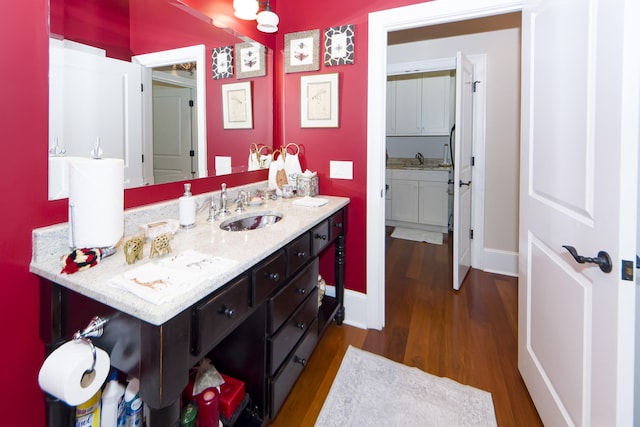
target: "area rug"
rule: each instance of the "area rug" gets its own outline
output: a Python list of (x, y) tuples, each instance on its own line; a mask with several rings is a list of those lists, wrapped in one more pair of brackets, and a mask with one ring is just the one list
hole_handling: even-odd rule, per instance
[(411, 229), (396, 227), (392, 233), (390, 237), (396, 238), (440, 245), (442, 245), (443, 241), (443, 237), (442, 233), (429, 231)]
[(447, 426), (497, 426), (491, 394), (473, 387), (464, 385), (447, 378), (438, 377), (379, 356), (350, 346), (346, 353), (316, 422), (316, 427), (343, 426), (367, 427), (374, 426)]

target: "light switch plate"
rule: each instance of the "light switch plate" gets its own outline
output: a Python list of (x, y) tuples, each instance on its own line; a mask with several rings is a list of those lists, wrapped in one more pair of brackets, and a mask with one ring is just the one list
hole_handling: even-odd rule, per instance
[(225, 156), (215, 156), (215, 164), (216, 176), (231, 174), (232, 170), (231, 169), (231, 157)]
[(353, 161), (330, 161), (330, 178), (335, 179), (342, 179), (353, 180)]

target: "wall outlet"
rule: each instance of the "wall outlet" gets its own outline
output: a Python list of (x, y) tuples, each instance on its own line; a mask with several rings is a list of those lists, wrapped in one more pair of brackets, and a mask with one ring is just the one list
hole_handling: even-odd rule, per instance
[(330, 178), (335, 179), (342, 179), (353, 180), (353, 161), (330, 161)]

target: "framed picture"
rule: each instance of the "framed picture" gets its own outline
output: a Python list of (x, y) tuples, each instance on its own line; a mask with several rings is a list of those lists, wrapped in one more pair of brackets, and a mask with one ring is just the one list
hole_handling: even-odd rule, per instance
[(223, 125), (224, 129), (250, 129), (253, 127), (252, 112), (252, 105), (251, 82), (239, 82), (241, 83), (222, 84), (222, 91), (223, 113)]
[(353, 64), (354, 62), (354, 27), (353, 23), (348, 25), (328, 28), (325, 30), (324, 45), (324, 62), (325, 66), (331, 66)]
[(213, 48), (212, 53), (212, 67), (213, 79), (221, 79), (233, 77), (233, 46), (227, 46), (223, 47)]
[(249, 42), (236, 44), (235, 48), (236, 52), (236, 77), (239, 79), (263, 76), (266, 76), (265, 51), (265, 47), (259, 43)]
[(319, 46), (320, 30), (311, 30), (302, 32), (285, 34), (285, 73), (308, 71), (314, 71), (319, 70)]
[(339, 82), (338, 73), (320, 74), (301, 77), (301, 127), (306, 128), (338, 127), (339, 108), (338, 91), (338, 86)]

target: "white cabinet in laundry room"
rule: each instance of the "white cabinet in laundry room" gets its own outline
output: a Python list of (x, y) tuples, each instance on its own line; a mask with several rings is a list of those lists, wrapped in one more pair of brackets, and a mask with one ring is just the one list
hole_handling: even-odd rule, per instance
[(387, 225), (396, 226), (407, 226), (411, 228), (425, 228), (446, 232), (448, 225), (449, 212), (448, 193), (448, 182), (449, 172), (445, 170), (411, 170), (391, 169), (388, 182), (391, 182), (390, 193), (391, 216), (387, 211)]
[(394, 136), (425, 136), (448, 135), (454, 120), (454, 90), (452, 86), (454, 82), (450, 71), (439, 72), (419, 73), (394, 76), (389, 76), (387, 82), (387, 135)]

